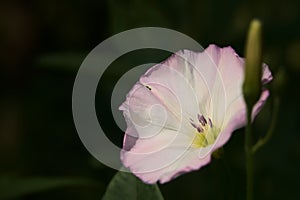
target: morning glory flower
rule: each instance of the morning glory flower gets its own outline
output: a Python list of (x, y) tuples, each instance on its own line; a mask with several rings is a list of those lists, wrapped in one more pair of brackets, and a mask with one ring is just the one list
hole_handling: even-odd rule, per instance
[[(128, 93), (125, 102), (118, 108), (123, 112), (127, 125), (121, 155), (121, 159), (125, 167), (146, 183), (153, 183), (157, 182), (164, 183), (186, 172), (197, 170), (211, 162), (211, 154), (226, 143), (234, 130), (243, 127), (246, 123), (246, 106), (243, 98), (242, 87), (244, 76), (244, 59), (238, 56), (231, 47), (220, 48), (215, 45), (211, 45), (202, 52), (195, 52), (187, 50), (180, 51), (173, 55), (165, 61), (150, 68), (139, 80)], [(252, 113), (253, 119), (262, 107), (269, 95), (269, 90), (263, 89), (260, 99), (254, 107)], [(262, 68), (263, 72), (262, 83), (266, 84), (273, 78), (267, 66), (263, 64)]]

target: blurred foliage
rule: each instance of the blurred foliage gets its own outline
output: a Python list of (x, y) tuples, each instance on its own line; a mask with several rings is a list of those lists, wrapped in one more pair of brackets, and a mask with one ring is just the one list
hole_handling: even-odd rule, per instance
[(122, 199), (125, 200), (138, 200), (142, 199), (145, 200), (163, 200), (163, 198), (157, 184), (151, 185), (143, 183), (143, 182), (132, 174), (124, 172), (119, 171), (113, 178), (108, 186), (104, 196), (103, 196), (102, 200), (118, 200)]
[[(14, 174), (21, 178), (48, 177), (46, 178), (82, 177), (100, 182), (98, 187), (89, 187), (75, 186), (46, 191), (54, 182), (37, 184), (45, 191), (41, 193), (32, 193), (21, 199), (100, 199), (115, 171), (94, 160), (84, 147), (77, 135), (72, 118), (71, 102), (72, 88), (76, 72), (87, 53), (102, 41), (114, 34), (132, 28), (147, 26), (159, 26), (176, 30), (189, 35), (205, 47), (212, 42), (220, 46), (230, 45), (242, 56), (244, 52), (244, 45), (248, 26), (251, 18), (259, 18), (263, 23), (263, 32), (264, 60), (275, 74), (281, 68), (286, 72), (286, 86), (282, 92), (282, 103), (278, 125), (272, 139), (256, 156), (256, 189), (257, 199), (280, 199), (284, 198), (299, 199), (298, 184), (300, 177), (300, 152), (299, 145), (300, 97), (298, 85), (300, 84), (300, 2), (292, 0), (278, 1), (257, 0), (253, 1), (183, 0), (129, 0), (125, 1), (117, 0), (98, 1), (94, 0), (56, 0), (48, 1), (26, 0), (2, 0), (0, 4), (0, 85), (1, 89), (0, 110), (0, 174)], [(244, 180), (245, 174), (243, 140), (243, 129), (234, 133), (231, 140), (224, 146), (224, 156), (198, 171), (184, 175), (169, 183), (160, 186), (165, 199), (243, 199), (245, 191)], [(159, 62), (170, 56), (165, 52), (141, 50), (123, 56), (112, 64), (101, 79), (96, 98), (96, 105), (99, 121), (113, 142), (121, 147), (123, 132), (115, 125), (110, 109), (110, 98), (114, 85), (122, 74), (138, 64), (150, 62)], [(264, 134), (270, 122), (270, 107), (269, 102), (255, 121), (255, 139)], [(23, 182), (24, 188), (19, 184), (11, 184), (11, 190), (26, 190), (31, 187), (29, 182)]]

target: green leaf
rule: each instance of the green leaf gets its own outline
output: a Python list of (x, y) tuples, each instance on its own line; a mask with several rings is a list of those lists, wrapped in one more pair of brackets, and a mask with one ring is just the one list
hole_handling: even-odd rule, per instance
[(103, 200), (121, 200), (119, 199), (128, 200), (163, 200), (163, 197), (161, 193), (157, 184), (152, 185), (146, 184), (144, 183), (133, 175), (134, 174), (119, 171), (113, 178), (108, 186), (107, 190), (102, 199)]
[(45, 177), (29, 178), (22, 178), (7, 176), (0, 176), (0, 199), (12, 199), (24, 196), (30, 194), (58, 188), (70, 186), (96, 185), (97, 184), (93, 181), (79, 178), (49, 178)]

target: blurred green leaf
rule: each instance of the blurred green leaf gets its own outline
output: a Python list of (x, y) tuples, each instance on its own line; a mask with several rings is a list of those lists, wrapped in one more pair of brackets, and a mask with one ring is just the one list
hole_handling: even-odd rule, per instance
[(45, 177), (27, 178), (22, 178), (7, 176), (0, 176), (0, 199), (12, 199), (20, 197), (34, 193), (63, 187), (80, 186), (93, 186), (97, 185), (97, 183), (93, 181), (85, 179), (79, 178), (49, 178)]
[(102, 200), (121, 200), (119, 199), (128, 200), (163, 200), (163, 197), (161, 193), (157, 184), (151, 185), (146, 184), (137, 178), (132, 174), (119, 171), (113, 178), (110, 183), (104, 195)]

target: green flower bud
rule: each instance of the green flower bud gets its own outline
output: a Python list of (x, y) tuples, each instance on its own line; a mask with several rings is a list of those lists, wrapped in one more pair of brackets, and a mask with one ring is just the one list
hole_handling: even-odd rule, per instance
[(259, 20), (252, 20), (249, 30), (248, 35), (246, 47), (245, 76), (243, 87), (244, 98), (248, 107), (252, 108), (257, 101), (258, 101), (261, 94), (261, 89), (262, 85), (261, 81), (262, 73), (262, 58), (261, 35), (261, 24)]

